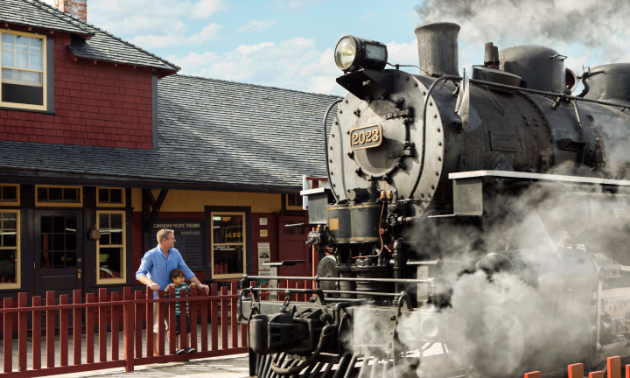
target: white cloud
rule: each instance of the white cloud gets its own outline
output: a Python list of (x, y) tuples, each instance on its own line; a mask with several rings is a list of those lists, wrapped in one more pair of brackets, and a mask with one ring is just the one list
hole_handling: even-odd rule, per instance
[(250, 32), (258, 32), (266, 29), (271, 27), (276, 24), (276, 21), (260, 20), (252, 20), (246, 25), (240, 26), (236, 33), (237, 35), (242, 33), (246, 34)]
[(191, 53), (182, 57), (175, 55), (168, 56), (167, 59), (182, 67), (181, 73), (191, 75), (280, 87), (323, 93), (344, 94), (344, 90), (335, 83), (335, 78), (341, 74), (334, 64), (332, 48), (324, 51), (318, 50), (313, 39), (297, 37), (276, 43), (268, 42), (252, 45), (241, 45), (229, 52), (219, 55), (209, 52), (201, 53)]
[(370, 11), (370, 12), (365, 13), (361, 18), (365, 20), (370, 20), (374, 19), (378, 16), (378, 12), (374, 11)]
[(278, 8), (283, 9), (287, 8), (294, 9), (309, 7), (316, 5), (321, 4), (326, 2), (326, 0), (275, 0), (274, 3)]
[(142, 35), (133, 38), (129, 41), (146, 49), (179, 46), (201, 45), (217, 39), (219, 31), (224, 27), (222, 25), (211, 23), (205, 27), (199, 32), (187, 37), (185, 37), (183, 32), (165, 35)]

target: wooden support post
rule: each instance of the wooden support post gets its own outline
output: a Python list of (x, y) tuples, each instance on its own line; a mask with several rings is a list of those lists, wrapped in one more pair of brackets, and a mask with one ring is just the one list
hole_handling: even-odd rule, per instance
[[(135, 312), (135, 324), (137, 325), (135, 328), (135, 358), (137, 359), (142, 358), (142, 323), (143, 307), (147, 307), (145, 305), (137, 303), (135, 306), (134, 314)], [(135, 300), (141, 300), (145, 299), (146, 293), (141, 291), (135, 291)]]
[[(197, 333), (198, 305), (198, 301), (189, 301), (190, 309), (191, 332), (190, 347), (198, 351), (197, 338)], [(198, 290), (195, 286), (194, 288), (191, 288), (190, 293), (191, 298), (195, 298), (199, 297)]]
[[(165, 355), (165, 318), (166, 304), (162, 302), (159, 303), (158, 318), (158, 355), (163, 356)], [(164, 291), (160, 290), (158, 293), (158, 299), (164, 299), (165, 295)]]
[[(210, 305), (209, 301), (200, 302), (201, 310), (201, 351), (208, 351), (208, 306)], [(206, 297), (209, 296), (205, 294), (205, 290), (203, 290), (198, 294)], [(216, 320), (212, 319), (211, 321), (213, 322)], [(211, 326), (211, 330), (213, 329)]]
[[(86, 364), (94, 363), (94, 344), (95, 308), (93, 307), (86, 307)], [(95, 303), (96, 299), (93, 293), (86, 293), (86, 303)]]
[(232, 344), (231, 342), (233, 348), (238, 348), (238, 326), (236, 313), (237, 301), (237, 282), (232, 282), (231, 285), (231, 290), (230, 294), (232, 295), (231, 301), (230, 312), (230, 324), (231, 334)]
[(211, 288), (210, 295), (215, 298), (211, 300), (211, 336), (212, 350), (218, 350), (218, 331), (219, 327), (218, 306), (218, 300), (216, 299), (218, 288), (217, 283), (212, 283)]
[(228, 316), (227, 312), (228, 308), (228, 298), (226, 298), (227, 294), (227, 287), (222, 285), (221, 290), (221, 317), (220, 321), (221, 329), (221, 349), (228, 349)]
[[(177, 342), (176, 337), (176, 325), (175, 302), (168, 302), (168, 314), (169, 312), (168, 321), (168, 328), (169, 350), (169, 354), (174, 355), (176, 351), (176, 346)], [(168, 293), (170, 298), (168, 299), (175, 298), (175, 289), (171, 287)]]
[(179, 348), (186, 350), (188, 349), (188, 341), (187, 316), (188, 310), (186, 298), (187, 298), (187, 294), (185, 289), (179, 289), (179, 297), (180, 301), (178, 301), (179, 305), (180, 312), (179, 321), (179, 328), (180, 332), (179, 339)]

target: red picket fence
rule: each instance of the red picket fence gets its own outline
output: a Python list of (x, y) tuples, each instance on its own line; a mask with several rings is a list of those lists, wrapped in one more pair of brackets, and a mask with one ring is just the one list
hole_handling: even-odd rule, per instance
[[(12, 298), (5, 298), (1, 309), (3, 340), (3, 377), (31, 377), (124, 367), (126, 371), (133, 371), (136, 365), (189, 360), (248, 352), (246, 324), (239, 326), (236, 320), (237, 285), (233, 282), (230, 295), (227, 287), (221, 287), (220, 293), (216, 284), (212, 284), (209, 295), (194, 288), (188, 297), (184, 291), (176, 299), (173, 288), (166, 299), (164, 291), (158, 291), (158, 299), (154, 299), (152, 290), (132, 292), (130, 287), (125, 287), (122, 294), (113, 291), (109, 296), (106, 289), (101, 289), (98, 296), (88, 293), (83, 304), (80, 290), (75, 290), (71, 304), (67, 295), (60, 295), (56, 300), (54, 291), (47, 291), (44, 306), (41, 297), (33, 297), (31, 306), (27, 306), (27, 293), (19, 293), (16, 305)], [(190, 341), (186, 332), (180, 332), (180, 347), (185, 349), (189, 346), (196, 349), (195, 353), (176, 355), (175, 302), (179, 302), (182, 313), (188, 301), (191, 323)], [(153, 337), (153, 306), (159, 306), (157, 354), (154, 356)], [(73, 325), (85, 325), (83, 342), (81, 332), (69, 332), (70, 319)], [(119, 345), (119, 331), (121, 324), (123, 329), (122, 357)], [(180, 330), (187, 330), (186, 317), (180, 316)], [(13, 353), (17, 343), (17, 371), (13, 368)], [(45, 341), (45, 368), (42, 364), (42, 336)], [(27, 345), (29, 332), (32, 336), (32, 345), (29, 356)], [(57, 338), (59, 345), (59, 356), (55, 356), (55, 342)], [(163, 319), (168, 319), (169, 328), (167, 332)], [(32, 361), (32, 366), (27, 366), (28, 356)], [(13, 332), (17, 331), (17, 342), (13, 338)], [(42, 334), (42, 318), (46, 327)], [(266, 292), (261, 296), (266, 299), (270, 293)], [(95, 343), (99, 354), (95, 356)], [(164, 339), (168, 331), (169, 341)], [(72, 351), (68, 346), (72, 339)], [(200, 337), (196, 332), (200, 326)], [(196, 318), (202, 319), (198, 325)], [(112, 331), (108, 333), (108, 325)]]

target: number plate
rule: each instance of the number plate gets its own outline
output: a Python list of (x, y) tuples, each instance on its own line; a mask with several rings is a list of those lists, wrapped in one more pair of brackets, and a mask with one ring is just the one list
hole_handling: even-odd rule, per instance
[(380, 146), (383, 138), (382, 134), (382, 129), (381, 125), (378, 124), (374, 125), (357, 128), (350, 131), (350, 146), (352, 150), (357, 150), (376, 147)]

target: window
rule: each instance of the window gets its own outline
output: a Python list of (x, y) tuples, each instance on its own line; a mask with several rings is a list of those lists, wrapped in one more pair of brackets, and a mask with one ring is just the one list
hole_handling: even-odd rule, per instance
[(246, 259), (245, 258), (245, 244), (246, 240), (245, 213), (219, 212), (214, 212), (211, 214), (212, 222), (212, 263), (213, 271), (212, 278), (227, 278), (240, 277), (245, 270)]
[(5, 206), (19, 206), (20, 204), (19, 189), (19, 185), (0, 185), (0, 205)]
[(125, 189), (119, 188), (97, 188), (98, 203), (98, 207), (118, 207), (125, 206)]
[(97, 284), (126, 283), (126, 279), (125, 275), (126, 269), (125, 226), (125, 211), (97, 211), (97, 227), (101, 234), (101, 238), (97, 243)]
[(46, 110), (46, 42), (46, 36), (37, 34), (12, 31), (0, 31), (1, 43), (0, 65), (2, 70), (0, 96), (0, 105), (7, 107), (40, 110)]
[(287, 194), (286, 197), (286, 209), (289, 210), (304, 210), (303, 205), (302, 196), (298, 194)]
[(81, 187), (48, 186), (36, 186), (36, 206), (45, 206), (68, 207), (82, 207), (82, 192)]
[(19, 228), (20, 222), (19, 211), (11, 210), (0, 210), (0, 289), (9, 289), (20, 288), (20, 237)]
[(76, 216), (42, 216), (40, 225), (41, 237), (41, 246), (40, 269), (55, 269), (76, 268), (77, 264), (77, 222), (78, 220)]

